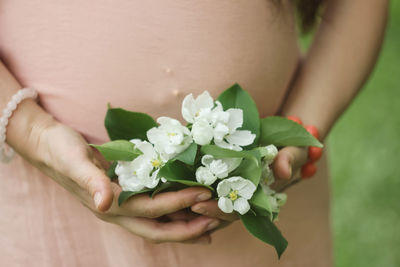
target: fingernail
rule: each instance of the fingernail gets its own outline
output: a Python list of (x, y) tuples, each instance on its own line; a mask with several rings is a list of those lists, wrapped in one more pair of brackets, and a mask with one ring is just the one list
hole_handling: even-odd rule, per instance
[(94, 196), (94, 200), (96, 208), (98, 208), (101, 203), (102, 199), (102, 196), (100, 192), (96, 192)]
[(194, 206), (196, 207), (192, 208), (192, 211), (196, 213), (204, 214), (206, 213), (206, 209), (205, 211), (204, 207), (198, 207)]
[(210, 223), (209, 223), (206, 229), (206, 231), (212, 230), (212, 229), (216, 228), (219, 224), (220, 222), (218, 220), (214, 220)]
[(196, 199), (197, 202), (203, 201), (211, 198), (211, 194), (209, 193), (202, 193), (198, 195)]

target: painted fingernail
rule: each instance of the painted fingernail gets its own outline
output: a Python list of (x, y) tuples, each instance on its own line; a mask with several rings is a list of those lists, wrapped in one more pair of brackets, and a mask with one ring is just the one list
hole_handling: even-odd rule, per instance
[(202, 193), (198, 195), (196, 199), (197, 202), (204, 201), (211, 198), (211, 194), (209, 193)]
[(209, 223), (206, 229), (206, 231), (212, 230), (212, 229), (216, 228), (219, 224), (220, 222), (217, 220), (213, 220), (213, 221)]
[(101, 203), (102, 199), (102, 196), (100, 192), (96, 192), (94, 196), (94, 200), (96, 208), (98, 208)]

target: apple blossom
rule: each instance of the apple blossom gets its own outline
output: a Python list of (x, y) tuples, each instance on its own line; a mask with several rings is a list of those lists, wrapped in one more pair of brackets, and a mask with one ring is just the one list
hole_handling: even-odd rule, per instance
[(147, 135), (148, 139), (154, 146), (156, 151), (164, 158), (168, 160), (172, 158), (178, 154), (186, 149), (192, 142), (192, 137), (188, 128), (184, 126), (177, 120), (167, 117), (161, 117), (156, 120), (161, 125), (157, 127), (154, 127), (147, 131)]
[(235, 176), (223, 180), (219, 183), (217, 187), (217, 191), (219, 198), (218, 202), (218, 206), (222, 211), (226, 213), (230, 213), (234, 210), (238, 212), (242, 215), (248, 212), (250, 208), (248, 201), (253, 195), (257, 187), (249, 180), (243, 178), (239, 176)]

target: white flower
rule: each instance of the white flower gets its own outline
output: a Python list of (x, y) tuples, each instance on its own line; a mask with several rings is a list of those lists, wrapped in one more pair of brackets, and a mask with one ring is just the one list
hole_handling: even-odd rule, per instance
[(205, 91), (195, 99), (194, 98), (192, 94), (187, 95), (184, 99), (182, 105), (182, 115), (185, 120), (190, 123), (194, 123), (196, 118), (200, 116), (204, 113), (208, 113), (213, 107), (214, 103), (213, 99), (208, 92), (209, 91)]
[(177, 120), (171, 118), (165, 117), (161, 117), (156, 120), (161, 125), (151, 129), (147, 131), (147, 136), (149, 140), (154, 146), (157, 152), (161, 154), (161, 156), (167, 160), (172, 158), (178, 154), (183, 151), (192, 143), (192, 138), (189, 129), (184, 126)]
[(196, 171), (196, 180), (200, 183), (204, 184), (209, 185), (213, 184), (218, 178), (221, 179), (227, 177), (229, 172), (230, 172), (237, 168), (240, 164), (242, 159), (240, 158), (228, 158), (216, 159), (211, 155), (204, 155), (201, 161), (204, 166), (199, 167)]
[(269, 165), (264, 162), (263, 162), (261, 179), (260, 180), (260, 184), (265, 194), (270, 195), (276, 192), (270, 188), (270, 185), (274, 183), (275, 182), (275, 178), (273, 173)]
[(260, 184), (263, 191), (266, 196), (267, 196), (269, 204), (268, 209), (271, 212), (279, 213), (280, 209), (280, 207), (284, 205), (286, 201), (287, 197), (287, 195), (283, 193), (278, 193), (269, 187), (269, 186), (275, 182), (275, 178), (273, 172), (269, 166), (270, 162), (267, 157), (263, 159), (263, 164), (262, 175), (260, 180)]
[(118, 176), (119, 183), (123, 190), (124, 191), (131, 191), (136, 192), (144, 189), (145, 188), (154, 188), (159, 182), (160, 178), (157, 177), (160, 168), (165, 162), (165, 160), (162, 160), (151, 144), (145, 141), (135, 139), (130, 142), (135, 143), (135, 147), (140, 150), (143, 154), (140, 155), (132, 161), (129, 162), (125, 161), (119, 161), (116, 167), (115, 172)]
[(278, 150), (276, 146), (271, 144), (271, 145), (266, 146), (264, 147), (260, 147), (262, 155), (262, 156), (264, 160), (267, 164), (271, 164), (274, 160), (275, 158), (278, 154)]
[(218, 206), (222, 211), (226, 213), (230, 213), (234, 210), (238, 212), (242, 215), (248, 212), (250, 208), (248, 201), (253, 195), (257, 187), (249, 180), (243, 178), (239, 176), (235, 176), (227, 179), (222, 180), (217, 187), (217, 191), (219, 198), (218, 202)]
[(205, 145), (210, 144), (210, 143), (213, 138), (213, 127), (207, 119), (206, 117), (202, 117), (202, 118), (195, 119), (197, 120), (193, 123), (192, 127), (192, 131), (193, 139), (195, 143), (201, 145)]
[(247, 130), (236, 130), (243, 126), (243, 110), (234, 108), (230, 108), (225, 112), (229, 114), (229, 118), (226, 123), (220, 122), (217, 123), (214, 130), (214, 141), (216, 145), (225, 148), (238, 151), (242, 150), (241, 146), (246, 146), (252, 144), (256, 136), (256, 135)]
[(194, 99), (193, 94), (190, 94), (184, 98), (182, 106), (182, 116), (187, 122), (192, 123), (192, 128), (191, 132), (193, 136), (193, 140), (200, 145), (204, 145), (209, 144), (214, 139), (215, 144), (221, 147), (238, 151), (242, 150), (241, 146), (246, 146), (252, 144), (256, 136), (247, 130), (236, 130), (243, 126), (243, 112), (241, 109), (233, 108), (224, 111), (222, 105), (219, 101), (215, 101), (215, 107), (213, 99), (207, 91), (206, 91)]

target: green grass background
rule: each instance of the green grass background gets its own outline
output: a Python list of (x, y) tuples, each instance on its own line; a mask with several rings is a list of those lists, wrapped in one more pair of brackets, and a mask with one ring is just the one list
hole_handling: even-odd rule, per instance
[(332, 209), (331, 213), (334, 241), (335, 267), (342, 267), (367, 267), (374, 266), (385, 267), (400, 266), (400, 73), (399, 69), (400, 59), (400, 1), (396, 0), (391, 2), (389, 23), (383, 48), (375, 70), (366, 85), (349, 108), (337, 122), (328, 138), (331, 174), (332, 178)]

